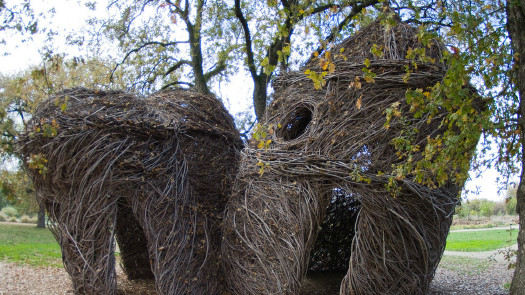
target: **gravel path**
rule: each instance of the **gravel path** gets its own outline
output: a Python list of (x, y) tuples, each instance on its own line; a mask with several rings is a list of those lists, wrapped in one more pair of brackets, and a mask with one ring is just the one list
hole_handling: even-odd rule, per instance
[[(71, 282), (66, 272), (63, 268), (50, 268), (33, 267), (4, 262), (0, 262), (0, 295), (66, 295), (74, 294)], [(156, 295), (154, 286), (151, 282), (143, 281), (128, 281), (122, 271), (120, 267), (117, 267), (118, 293), (124, 295), (130, 294), (137, 295)]]
[(513, 225), (502, 227), (495, 227), (487, 228), (469, 229), (464, 229), (450, 230), (450, 232), (466, 232), (481, 231), (500, 230), (512, 230), (519, 229), (518, 225), (516, 224), (511, 224)]
[(511, 282), (513, 271), (507, 268), (507, 263), (492, 262), (486, 271), (473, 274), (471, 273), (467, 273), (468, 270), (453, 270), (440, 267), (438, 268), (434, 279), (431, 285), (431, 295), (506, 295), (510, 293), (504, 288), (504, 284)]

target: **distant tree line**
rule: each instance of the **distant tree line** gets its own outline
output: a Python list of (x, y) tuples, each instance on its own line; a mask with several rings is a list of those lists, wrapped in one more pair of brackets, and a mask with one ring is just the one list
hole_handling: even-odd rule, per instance
[(486, 217), (508, 215), (517, 215), (516, 207), (517, 203), (516, 194), (517, 186), (511, 186), (507, 189), (506, 198), (501, 201), (492, 201), (485, 199), (475, 199), (463, 202), (461, 206), (457, 208), (456, 215), (462, 218), (477, 217)]

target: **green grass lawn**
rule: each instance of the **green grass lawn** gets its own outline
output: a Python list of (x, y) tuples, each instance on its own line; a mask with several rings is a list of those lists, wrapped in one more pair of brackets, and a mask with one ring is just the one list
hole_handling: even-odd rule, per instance
[[(17, 225), (0, 223), (0, 260), (37, 266), (45, 266), (62, 267), (60, 248), (52, 235), (48, 229), (39, 229), (32, 225)], [(481, 231), (459, 232), (451, 232), (448, 237), (446, 250), (455, 251), (486, 251), (499, 249), (516, 243), (516, 238), (518, 233), (518, 229), (512, 230), (512, 242), (509, 244), (510, 234), (508, 230), (495, 230)]]
[(446, 250), (472, 252), (496, 250), (502, 248), (515, 244), (519, 230), (513, 229), (511, 237), (509, 230), (492, 230), (478, 231), (456, 232), (451, 232), (448, 237), (447, 240)]
[(60, 249), (58, 244), (49, 230), (36, 228), (35, 226), (6, 224), (0, 223), (0, 259), (6, 261), (11, 262), (28, 264), (34, 266), (40, 266), (44, 267), (49, 266), (58, 267), (62, 267), (61, 254)]

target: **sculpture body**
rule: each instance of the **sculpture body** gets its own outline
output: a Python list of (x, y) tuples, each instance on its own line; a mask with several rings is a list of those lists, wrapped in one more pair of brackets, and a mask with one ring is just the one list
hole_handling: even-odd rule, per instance
[[(82, 89), (71, 89), (55, 96), (41, 106), (31, 123), (32, 131), (23, 140), (22, 153), (28, 157), (30, 163), (40, 157), (46, 161), (44, 170), (30, 169), (39, 201), (48, 211), (51, 228), (62, 249), (64, 265), (72, 279), (76, 294), (114, 294), (116, 290), (114, 243), (115, 234), (120, 247), (124, 268), (130, 279), (154, 277), (158, 294), (218, 294), (219, 280), (220, 221), (236, 168), (237, 154), (242, 144), (231, 117), (216, 98), (182, 90), (158, 93), (144, 99), (117, 92), (99, 92)], [(56, 134), (47, 137), (45, 130), (56, 127)]]

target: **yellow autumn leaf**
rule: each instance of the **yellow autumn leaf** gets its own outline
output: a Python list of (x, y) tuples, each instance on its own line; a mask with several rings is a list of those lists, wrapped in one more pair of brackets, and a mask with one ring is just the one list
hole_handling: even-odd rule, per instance
[(376, 80), (372, 77), (367, 75), (367, 76), (364, 77), (365, 81), (368, 83), (374, 83), (375, 81)]
[(321, 66), (323, 71), (327, 70), (327, 69), (329, 65), (329, 63), (324, 60), (321, 60), (320, 63)]
[(334, 63), (330, 62), (329, 65), (329, 73), (334, 73), (336, 69), (336, 67)]
[(358, 99), (356, 103), (356, 106), (358, 110), (360, 110), (362, 105), (362, 99), (363, 95), (361, 95)]
[(393, 111), (394, 116), (399, 117), (401, 116), (401, 112), (400, 111), (396, 109), (396, 110)]
[(354, 81), (355, 85), (356, 90), (357, 89), (361, 89), (361, 87), (362, 85), (358, 76), (356, 76)]

